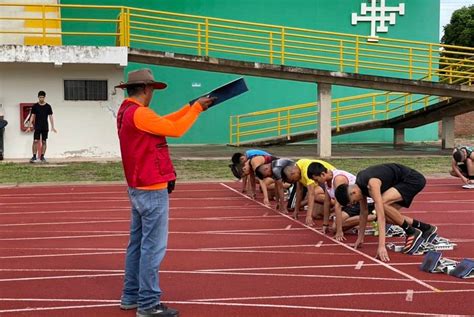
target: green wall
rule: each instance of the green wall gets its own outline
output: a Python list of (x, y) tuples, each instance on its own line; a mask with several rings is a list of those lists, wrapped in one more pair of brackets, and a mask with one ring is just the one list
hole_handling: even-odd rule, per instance
[[(351, 12), (360, 13), (360, 5), (364, 0), (239, 0), (162, 0), (146, 1), (132, 0), (124, 1), (102, 0), (62, 0), (61, 4), (123, 5), (158, 10), (246, 21), (362, 35), (370, 35), (370, 23), (360, 23), (355, 26), (351, 26)], [(314, 101), (316, 97), (316, 84), (252, 77), (245, 77), (250, 91), (244, 95), (212, 109), (203, 114), (190, 131), (182, 138), (170, 140), (171, 143), (190, 144), (206, 144), (227, 143), (229, 139), (229, 116), (233, 115)], [(191, 99), (205, 93), (213, 88), (240, 76), (237, 75), (206, 72), (202, 71), (145, 65), (152, 69), (157, 79), (169, 83), (167, 90), (155, 92), (152, 107), (160, 114), (165, 114), (175, 110)], [(397, 6), (401, 1), (405, 3), (405, 16), (396, 16), (396, 25), (389, 27), (389, 32), (378, 36), (402, 39), (438, 43), (439, 35), (439, 0), (386, 0), (387, 5)], [(391, 128), (380, 130), (335, 137), (333, 142), (391, 142), (393, 137)], [(438, 139), (438, 129), (436, 123), (406, 131), (406, 140), (411, 141), (426, 141)], [(370, 92), (366, 90), (334, 86), (332, 98), (336, 98)], [(67, 44), (95, 45), (104, 40), (114, 42), (108, 39), (89, 40), (78, 38), (63, 41)], [(126, 72), (145, 66), (132, 63), (127, 67)], [(72, 11), (63, 10), (62, 17), (73, 15)], [(91, 9), (90, 16), (100, 14)], [(84, 28), (84, 25), (71, 28)]]

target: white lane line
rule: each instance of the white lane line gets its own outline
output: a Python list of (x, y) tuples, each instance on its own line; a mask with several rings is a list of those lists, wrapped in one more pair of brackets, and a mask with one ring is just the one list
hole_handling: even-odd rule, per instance
[(125, 191), (101, 192), (84, 192), (70, 191), (72, 192), (68, 192), (46, 193), (30, 193), (24, 194), (26, 193), (18, 194), (0, 194), (0, 197), (4, 197), (8, 198), (13, 197), (17, 197), (24, 198), (26, 194), (29, 197), (39, 197), (60, 196), (72, 196), (83, 195), (87, 196), (98, 195), (118, 195), (123, 197), (123, 196), (127, 197), (127, 192)]
[[(333, 311), (350, 312), (371, 313), (381, 315), (393, 314), (402, 315), (427, 316), (440, 316), (440, 313), (432, 313), (397, 311), (366, 309), (340, 308), (317, 306), (276, 305), (264, 304), (234, 303), (221, 303), (214, 301), (191, 300), (193, 301), (166, 301), (165, 304), (200, 305), (237, 307), (240, 306), (258, 308), (277, 308), (303, 310)], [(43, 299), (13, 298), (0, 298), (0, 301), (51, 301), (64, 302), (98, 302), (104, 304), (69, 306), (41, 307), (32, 307), (17, 309), (10, 309), (0, 310), (0, 313), (31, 312), (34, 311), (48, 311), (74, 309), (81, 309), (101, 307), (107, 307), (118, 306), (119, 300), (83, 299), (51, 299), (47, 300)], [(342, 296), (374, 295), (397, 295), (401, 292), (379, 292), (375, 293), (353, 293), (349, 295), (342, 294)], [(341, 296), (341, 294), (324, 294), (316, 295), (312, 294), (304, 295), (300, 295), (300, 297), (326, 297)], [(446, 293), (460, 293), (472, 291), (473, 290), (447, 290)], [(418, 291), (417, 294), (432, 293), (427, 291)], [(468, 315), (454, 315), (461, 317), (468, 317)], [(445, 316), (455, 316), (453, 315), (442, 315)], [(257, 297), (252, 299), (258, 299)]]
[(16, 269), (0, 269), (0, 272), (69, 272), (67, 273), (76, 272), (84, 272), (105, 273), (124, 273), (124, 270), (117, 270), (107, 269), (109, 270), (101, 269), (52, 269), (38, 268), (32, 269), (34, 268), (26, 269), (18, 269), (14, 268)]
[(19, 309), (8, 309), (0, 310), (0, 313), (14, 313), (25, 312), (46, 311), (64, 310), (77, 309), (87, 309), (91, 308), (110, 307), (114, 306), (118, 307), (119, 303), (117, 301), (116, 303), (104, 304), (87, 305), (73, 306), (67, 306), (45, 307), (31, 307)]
[(125, 246), (124, 248), (77, 248), (69, 247), (71, 248), (59, 247), (38, 247), (32, 248), (28, 247), (24, 248), (16, 248), (2, 247), (0, 250), (11, 250), (18, 251), (31, 250), (40, 251), (38, 250), (45, 251), (121, 251), (125, 250)]
[(236, 250), (255, 249), (261, 249), (276, 248), (274, 249), (281, 248), (297, 248), (308, 247), (312, 247), (315, 245), (311, 244), (303, 244), (299, 245), (276, 245), (256, 246), (236, 247), (217, 247), (199, 248), (202, 250), (233, 250), (238, 249)]
[[(390, 314), (409, 316), (409, 315), (418, 316), (431, 316), (438, 317), (441, 315), (438, 313), (424, 313), (404, 311), (392, 311), (388, 310), (368, 309), (344, 308), (340, 308), (317, 306), (309, 306), (287, 305), (256, 304), (240, 303), (227, 303), (207, 302), (167, 301), (167, 303), (172, 304), (204, 305), (219, 306), (240, 307), (263, 308), (295, 309), (300, 310), (307, 310), (330, 311), (367, 313), (371, 313), (376, 314), (380, 316)], [(460, 317), (472, 317), (472, 315), (454, 315)], [(447, 314), (442, 316), (448, 316)]]
[[(196, 299), (191, 301), (202, 302), (200, 301), (207, 302), (230, 301), (262, 300), (287, 299), (307, 298), (342, 297), (363, 296), (390, 295), (406, 295), (407, 291), (376, 291), (372, 292), (361, 292), (339, 293), (334, 293), (330, 294), (326, 293), (318, 294), (311, 294), (289, 295), (267, 296), (244, 297), (218, 298)], [(459, 289), (457, 290), (446, 290), (442, 293), (467, 293), (474, 292), (474, 289)], [(433, 294), (433, 291), (412, 291), (413, 293), (420, 294)]]
[[(346, 253), (312, 252), (302, 252), (294, 251), (296, 252), (286, 251), (273, 251), (251, 250), (217, 250), (195, 249), (173, 249), (171, 248), (166, 250), (169, 252), (185, 252), (208, 253), (238, 253), (251, 254), (255, 253), (260, 254), (266, 254), (305, 255), (328, 255), (345, 256), (349, 256), (353, 253)], [(101, 255), (120, 254), (125, 253), (125, 250), (121, 251), (94, 252), (78, 253), (71, 253), (49, 254), (18, 255), (6, 256), (0, 256), (0, 259), (13, 259), (36, 258), (52, 257), (85, 256), (93, 255), (94, 256)]]
[(28, 201), (18, 202), (4, 203), (0, 203), (1, 206), (27, 206), (45, 204), (50, 205), (61, 204), (77, 204), (82, 203), (80, 204), (87, 203), (102, 203), (109, 202), (107, 203), (114, 202), (127, 202), (130, 200), (126, 199), (108, 199), (102, 198), (104, 199), (90, 200), (66, 200), (60, 201), (62, 200), (48, 201)]
[(83, 278), (110, 277), (119, 276), (123, 276), (123, 273), (118, 273), (97, 274), (79, 275), (74, 275), (52, 276), (34, 277), (20, 278), (16, 278), (0, 279), (0, 282), (17, 282), (26, 281), (45, 280), (68, 279)]
[[(380, 264), (390, 270), (409, 279), (410, 280), (436, 292), (440, 292), (441, 290), (412, 276), (385, 263), (356, 249), (338, 241), (322, 233), (315, 229), (300, 222), (285, 214), (279, 214), (283, 217), (285, 217), (293, 222), (295, 222), (308, 229), (332, 241), (333, 242), (338, 244), (348, 249), (353, 252), (358, 254), (370, 260)], [(241, 193), (225, 184), (219, 183), (223, 186), (234, 192), (239, 194)], [(269, 208), (260, 202), (254, 201), (255, 203), (259, 204), (265, 208)], [(251, 200), (250, 198), (243, 195), (240, 195), (245, 198)]]
[[(104, 234), (110, 234), (114, 233), (119, 234), (126, 234), (130, 232), (122, 230), (120, 231), (116, 230), (112, 231), (104, 230), (87, 231), (65, 230), (46, 230), (48, 231), (42, 230), (29, 230), (23, 229), (21, 230), (24, 236), (27, 233), (51, 233), (49, 234), (56, 233), (70, 233), (93, 234), (97, 233)], [(0, 230), (0, 233), (18, 233), (18, 231), (16, 230), (7, 230), (3, 229), (5, 230)]]
[[(392, 281), (409, 283), (410, 280), (402, 278), (385, 278), (381, 277), (336, 275), (332, 274), (328, 275), (320, 274), (295, 274), (257, 273), (245, 272), (247, 273), (231, 272), (205, 271), (194, 270), (190, 271), (177, 271), (161, 270), (160, 273), (178, 275), (203, 275), (242, 276), (246, 278), (253, 276), (286, 278), (287, 277), (294, 279), (297, 278), (309, 279), (307, 278), (326, 279), (336, 279), (359, 280)], [(42, 276), (38, 277), (0, 279), (0, 282), (14, 282), (34, 280), (65, 279), (78, 278), (105, 277), (122, 276), (124, 271), (118, 270), (91, 270), (93, 273), (104, 272), (104, 274), (80, 275), (52, 276)], [(430, 282), (435, 283), (447, 284), (466, 285), (472, 286), (472, 282), (464, 281), (434, 280), (430, 280)], [(467, 289), (461, 291), (474, 292), (474, 289)], [(60, 270), (66, 272), (72, 272), (75, 270)], [(443, 293), (449, 292), (451, 290), (444, 290)], [(426, 291), (426, 293), (432, 293), (432, 291)], [(256, 297), (250, 297), (247, 299), (253, 299)], [(34, 272), (34, 268), (29, 270)], [(86, 271), (81, 269), (79, 272)], [(38, 272), (43, 271), (40, 268)], [(407, 292), (403, 292), (404, 295)], [(228, 300), (227, 298), (222, 300)]]
[(115, 300), (99, 299), (82, 299), (52, 298), (0, 298), (0, 301), (15, 301), (44, 302), (87, 302), (108, 303), (115, 303), (117, 306), (120, 302), (120, 301), (116, 299)]
[(474, 204), (474, 200), (450, 200), (449, 202), (445, 201), (437, 200), (424, 200), (422, 201), (418, 201), (418, 203), (445, 203), (450, 205), (455, 204), (464, 204), (468, 203), (470, 204)]
[[(130, 211), (130, 207), (125, 207), (108, 208), (92, 209), (72, 209), (53, 211), (24, 211), (24, 210), (12, 212), (0, 212), (0, 216), (7, 215), (17, 215), (40, 214), (57, 214), (64, 213), (68, 214), (79, 213), (86, 213), (109, 212), (126, 211)], [(248, 206), (236, 205), (225, 205), (221, 206), (205, 206), (199, 207), (199, 210), (212, 209), (238, 209), (241, 211), (245, 211), (252, 210), (252, 206)], [(197, 207), (191, 206), (183, 206), (181, 207), (170, 207), (170, 210), (191, 210), (195, 211)], [(253, 206), (253, 207), (259, 211), (260, 207)]]
[[(58, 196), (68, 195), (66, 196), (74, 195), (96, 195), (113, 194), (117, 194), (121, 196), (127, 196), (127, 192), (124, 186), (124, 190), (118, 191), (89, 191), (91, 192), (83, 191), (78, 191), (72, 190), (69, 192), (63, 192), (41, 193), (18, 193), (0, 194), (0, 197), (19, 197), (24, 198), (26, 194), (29, 197)], [(217, 189), (188, 189), (184, 190), (176, 189), (172, 193), (177, 193), (200, 192), (224, 192), (227, 190)]]
[[(4, 207), (13, 206), (18, 206), (45, 205), (53, 205), (62, 204), (60, 205), (69, 204), (80, 204), (95, 203), (118, 202), (129, 202), (128, 198), (123, 199), (121, 198), (103, 198), (99, 199), (77, 200), (65, 200), (43, 201), (31, 201), (15, 202), (7, 203), (9, 202), (0, 203), (0, 206), (6, 206)], [(203, 197), (198, 199), (200, 200), (223, 201), (230, 201), (241, 200), (241, 197)], [(197, 198), (191, 197), (178, 197), (168, 199), (171, 201), (178, 201), (189, 200), (196, 201)]]
[(33, 223), (16, 223), (4, 224), (0, 224), (0, 227), (4, 227), (25, 226), (32, 226), (53, 225), (69, 225), (84, 224), (88, 224), (113, 223), (124, 222), (128, 222), (131, 220), (127, 219), (120, 219), (116, 220), (104, 220), (82, 221), (60, 222), (53, 222), (37, 223), (39, 222)]
[(412, 302), (413, 301), (413, 297), (414, 291), (411, 289), (407, 289), (406, 293), (406, 297), (405, 300), (409, 302)]
[(90, 256), (105, 255), (120, 254), (124, 254), (125, 250), (121, 251), (99, 252), (78, 253), (74, 253), (52, 254), (46, 254), (28, 255), (24, 255), (4, 256), (0, 256), (0, 259), (15, 259), (36, 258), (44, 258), (59, 257), (80, 256)]
[[(52, 236), (42, 237), (8, 238), (0, 238), (0, 241), (23, 241), (38, 240), (61, 239), (72, 239), (93, 238), (112, 237), (127, 236), (130, 234), (125, 232), (120, 234), (113, 234), (91, 235), (65, 236)], [(274, 232), (265, 233), (253, 232), (249, 233), (247, 232), (234, 232), (236, 233), (225, 232), (169, 232), (169, 234), (199, 235), (233, 235), (240, 236), (238, 235), (247, 236), (277, 236), (286, 235), (286, 233)]]
[[(263, 221), (268, 221), (279, 220), (282, 218), (281, 217), (273, 215), (274, 216), (268, 216), (264, 217), (260, 216), (242, 216), (220, 217), (199, 217), (195, 218), (185, 217), (179, 218), (181, 217), (170, 217), (169, 220), (178, 221), (223, 221), (227, 220), (244, 221), (253, 221), (256, 219)], [(261, 218), (266, 218), (264, 219)]]
[(17, 215), (48, 214), (56, 214), (65, 213), (69, 214), (74, 213), (88, 213), (109, 212), (115, 212), (125, 210), (129, 211), (131, 207), (119, 207), (115, 208), (111, 208), (91, 209), (72, 209), (53, 211), (29, 211), (7, 212), (0, 212), (0, 216), (9, 215)]
[[(113, 202), (129, 202), (128, 198), (123, 199), (119, 198), (100, 198), (102, 199), (80, 200), (65, 200), (43, 201), (28, 201), (18, 202), (4, 203), (0, 203), (0, 205), (5, 206), (27, 205), (52, 204), (67, 204), (90, 203)], [(199, 200), (222, 201), (239, 201), (242, 199), (239, 197), (200, 197)], [(178, 198), (170, 198), (169, 201), (177, 201), (190, 200), (195, 201), (199, 198), (191, 197), (182, 197)]]
[(252, 232), (264, 232), (285, 231), (299, 231), (306, 230), (303, 228), (291, 228), (291, 224), (290, 227), (280, 228), (274, 229), (270, 228), (250, 229), (245, 229), (225, 230), (204, 231), (199, 231), (196, 233), (231, 233)]
[(115, 234), (97, 235), (93, 235), (73, 236), (55, 236), (41, 237), (37, 237), (17, 238), (19, 237), (13, 238), (1, 238), (0, 241), (22, 241), (37, 240), (68, 239), (72, 239), (89, 238), (110, 237), (128, 236), (129, 234), (127, 233), (125, 234)]
[(418, 194), (422, 195), (426, 195), (433, 194), (437, 195), (442, 194), (460, 194), (460, 195), (464, 192), (460, 191), (423, 191)]
[[(225, 268), (205, 269), (197, 270), (205, 272), (208, 271), (217, 272), (234, 271), (232, 272), (245, 271), (249, 271), (272, 270), (282, 270), (295, 269), (299, 270), (304, 269), (330, 268), (350, 268), (354, 267), (354, 264), (327, 264), (323, 265), (319, 265), (297, 266), (290, 266), (268, 267), (259, 267), (237, 268)], [(413, 262), (409, 263), (397, 263), (393, 265), (405, 266), (412, 265), (419, 265), (419, 262)], [(364, 266), (381, 266), (377, 263), (368, 263)]]
[[(311, 278), (322, 279), (334, 279), (357, 280), (393, 281), (402, 282), (409, 282), (409, 280), (400, 278), (389, 278), (365, 276), (355, 276), (337, 275), (331, 274), (327, 275), (323, 274), (307, 274), (273, 273), (256, 273), (248, 272), (244, 273), (236, 272), (213, 272), (191, 271), (174, 271), (160, 270), (160, 274), (164, 274), (205, 275), (209, 276), (213, 275), (226, 276), (235, 276), (252, 277), (256, 276), (260, 277), (283, 278), (300, 278), (307, 279)], [(23, 281), (46, 280), (66, 279), (85, 278), (97, 278), (118, 276), (122, 276), (124, 273), (118, 273), (88, 274), (82, 275), (73, 275), (51, 276), (24, 277), (0, 279), (0, 282), (18, 282)]]
[(167, 252), (205, 252), (228, 253), (246, 253), (269, 254), (280, 254), (303, 255), (326, 255), (345, 256), (349, 256), (354, 255), (351, 253), (346, 253), (340, 252), (342, 253), (326, 252), (314, 252), (292, 251), (277, 251), (255, 250), (247, 250), (249, 249), (241, 250), (236, 249), (228, 250), (210, 250), (205, 248), (203, 249), (167, 249)]
[(364, 261), (358, 261), (358, 262), (355, 267), (356, 270), (360, 270), (362, 267), (364, 263)]

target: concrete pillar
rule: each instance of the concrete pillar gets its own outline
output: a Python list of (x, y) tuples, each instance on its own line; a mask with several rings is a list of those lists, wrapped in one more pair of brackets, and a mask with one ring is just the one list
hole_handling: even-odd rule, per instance
[(403, 145), (405, 142), (405, 129), (403, 128), (394, 128), (394, 145)]
[(331, 128), (331, 111), (332, 107), (331, 92), (331, 84), (326, 84), (318, 83), (318, 106), (319, 110), (318, 131), (318, 149), (317, 147), (318, 156), (321, 157), (326, 158), (331, 156), (331, 145), (332, 141)]
[(455, 144), (454, 139), (454, 126), (455, 118), (454, 116), (451, 116), (447, 117), (443, 117), (442, 122), (442, 131), (441, 135), (442, 141), (442, 149), (450, 149), (454, 148)]

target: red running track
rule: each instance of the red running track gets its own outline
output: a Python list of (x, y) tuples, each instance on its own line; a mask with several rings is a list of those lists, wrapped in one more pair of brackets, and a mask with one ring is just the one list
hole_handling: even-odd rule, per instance
[[(160, 274), (164, 302), (180, 310), (182, 316), (393, 316), (474, 315), (474, 280), (464, 280), (441, 274), (428, 274), (418, 269), (423, 257), (389, 253), (392, 262), (385, 264), (372, 258), (376, 251), (376, 237), (368, 237), (361, 251), (350, 248), (356, 236), (348, 236), (347, 244), (340, 243), (320, 233), (319, 227), (309, 228), (287, 216), (278, 214), (237, 192), (238, 184), (205, 183), (201, 184), (179, 184), (171, 199), (171, 211), (169, 249)], [(135, 316), (135, 311), (122, 312), (118, 307), (122, 283), (124, 252), (128, 240), (129, 206), (124, 185), (88, 186), (64, 186), (0, 188), (0, 316)], [(456, 242), (458, 246), (454, 251), (445, 251), (442, 255), (453, 259), (474, 258), (474, 191), (463, 190), (457, 180), (431, 180), (407, 212), (409, 216), (437, 225), (441, 235)]]

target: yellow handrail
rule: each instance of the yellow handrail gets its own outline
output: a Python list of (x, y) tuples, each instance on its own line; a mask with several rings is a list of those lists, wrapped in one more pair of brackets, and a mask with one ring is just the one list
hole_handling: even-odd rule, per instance
[[(15, 15), (14, 17), (2, 16), (9, 10), (0, 10), (0, 21), (11, 21), (32, 20), (41, 21), (41, 27), (36, 30), (16, 29), (12, 26), (3, 27), (9, 23), (1, 24), (0, 34), (37, 35), (43, 45), (49, 36), (60, 36), (64, 45), (94, 40), (96, 45), (115, 45), (171, 52), (268, 63), (291, 66), (298, 66), (361, 74), (377, 72), (381, 75), (462, 85), (471, 85), (474, 80), (474, 48), (409, 40), (382, 38), (376, 43), (368, 42), (368, 36), (348, 34), (201, 16), (122, 6), (47, 4), (10, 4), (0, 3), (0, 8), (40, 7), (41, 11), (37, 17)], [(357, 120), (375, 120), (392, 116), (396, 113), (427, 106), (432, 97), (390, 93), (379, 93), (335, 99), (333, 103), (335, 108), (333, 121), (338, 129)], [(239, 143), (242, 136), (250, 136), (252, 132), (239, 130), (250, 128), (252, 124), (244, 120), (277, 114), (276, 125), (277, 134), (297, 132), (303, 127), (312, 125), (316, 120), (302, 122), (307, 116), (297, 112), (310, 107), (314, 113), (317, 105), (313, 103), (267, 112), (256, 113), (230, 118), (231, 136), (237, 139), (230, 143)], [(57, 8), (61, 14), (55, 18), (45, 14), (49, 8)], [(49, 29), (46, 25), (60, 21), (61, 29)], [(102, 18), (96, 18), (90, 13), (95, 10), (102, 12)], [(270, 133), (272, 128), (260, 126), (259, 130)], [(273, 121), (264, 120), (262, 125), (271, 125)]]
[[(466, 84), (472, 83), (473, 71), (456, 68), (454, 64), (463, 63), (468, 69), (474, 67), (474, 48), (398, 39), (381, 38), (378, 43), (367, 42), (367, 36), (340, 33), (217, 18), (121, 6), (89, 5), (45, 4), (41, 6), (41, 17), (0, 17), (0, 21), (5, 20), (42, 20), (41, 36), (45, 38), (51, 35), (61, 35), (65, 44), (70, 37), (93, 38), (104, 37), (117, 39), (114, 43), (131, 47), (179, 52), (217, 57), (231, 58), (289, 65), (304, 65), (310, 67), (356, 73), (365, 73), (375, 70), (387, 75), (413, 79), (436, 80), (442, 75), (446, 82), (452, 82), (460, 78), (467, 78)], [(90, 24), (111, 25), (118, 32), (70, 30), (73, 23)], [(52, 7), (68, 11), (69, 18), (50, 18), (46, 16), (46, 9)], [(1, 29), (0, 34), (40, 34), (36, 31)], [(62, 28), (60, 32), (47, 29), (45, 24), (50, 21), (61, 21)], [(105, 18), (90, 18), (90, 10), (101, 10)], [(39, 6), (34, 4), (7, 4), (1, 3), (0, 7), (18, 7)], [(167, 36), (156, 36), (162, 34)]]

